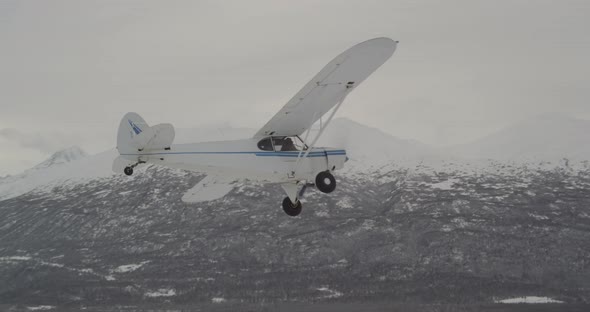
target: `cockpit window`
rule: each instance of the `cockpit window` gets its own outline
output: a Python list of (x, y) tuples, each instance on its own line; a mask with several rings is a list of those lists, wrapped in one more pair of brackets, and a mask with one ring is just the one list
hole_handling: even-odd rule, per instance
[(293, 141), (291, 138), (285, 138), (282, 143), (280, 151), (298, 151), (298, 150)]
[(261, 150), (268, 151), (272, 151), (274, 150), (273, 147), (270, 136), (269, 138), (262, 139), (262, 140), (258, 142), (258, 148)]
[(271, 137), (265, 138), (258, 142), (258, 148), (265, 151), (296, 151), (307, 150), (307, 147), (299, 137), (295, 136), (291, 137)]
[(273, 143), (275, 151), (298, 151), (305, 150), (308, 148), (298, 136), (293, 136), (291, 137), (273, 137)]

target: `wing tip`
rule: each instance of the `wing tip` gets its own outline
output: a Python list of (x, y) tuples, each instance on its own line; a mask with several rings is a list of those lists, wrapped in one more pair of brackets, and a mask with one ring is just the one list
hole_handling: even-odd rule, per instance
[(390, 48), (395, 49), (397, 45), (399, 42), (398, 40), (394, 40), (388, 37), (379, 37), (371, 39), (370, 39), (360, 43), (357, 45), (365, 45), (378, 46), (384, 48)]

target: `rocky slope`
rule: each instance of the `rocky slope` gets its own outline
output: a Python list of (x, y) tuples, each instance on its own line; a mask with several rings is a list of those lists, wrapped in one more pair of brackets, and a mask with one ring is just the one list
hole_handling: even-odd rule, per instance
[(339, 175), (339, 188), (332, 196), (309, 191), (301, 217), (289, 218), (280, 210), (281, 190), (277, 185), (240, 185), (225, 198), (197, 205), (180, 202), (183, 192), (199, 180), (201, 176), (149, 166), (132, 177), (116, 176), (29, 193), (0, 202), (2, 217), (0, 228), (0, 303), (66, 304), (110, 302), (129, 304), (145, 301), (183, 303), (222, 300), (230, 302), (337, 300), (386, 300), (408, 302), (492, 302), (497, 299), (528, 295), (545, 296), (568, 302), (590, 302), (590, 244), (590, 168), (575, 170), (562, 165), (549, 170), (530, 166), (513, 166), (492, 163), (486, 171), (463, 169), (432, 170), (426, 167), (410, 168), (389, 167), (363, 174)]

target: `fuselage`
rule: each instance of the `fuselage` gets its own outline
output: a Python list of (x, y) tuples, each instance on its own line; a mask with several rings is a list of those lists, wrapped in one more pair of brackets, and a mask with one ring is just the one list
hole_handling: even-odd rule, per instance
[(169, 149), (121, 154), (124, 158), (137, 159), (149, 163), (231, 178), (267, 182), (283, 182), (307, 180), (313, 180), (319, 172), (336, 170), (342, 168), (347, 159), (345, 149), (315, 147), (306, 155), (306, 150), (293, 150), (287, 151), (263, 150), (258, 147), (259, 139), (245, 139), (241, 140), (209, 142), (186, 144), (172, 144)]

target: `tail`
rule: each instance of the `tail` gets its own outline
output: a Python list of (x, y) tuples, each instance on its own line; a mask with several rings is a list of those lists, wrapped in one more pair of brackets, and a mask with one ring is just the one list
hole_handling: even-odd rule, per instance
[(120, 173), (120, 167), (124, 167), (142, 161), (148, 161), (149, 156), (144, 156), (145, 153), (170, 149), (175, 136), (174, 127), (170, 124), (160, 124), (150, 127), (141, 116), (134, 112), (130, 112), (123, 117), (120, 123), (117, 136), (117, 149), (120, 155), (113, 163), (113, 170)]

